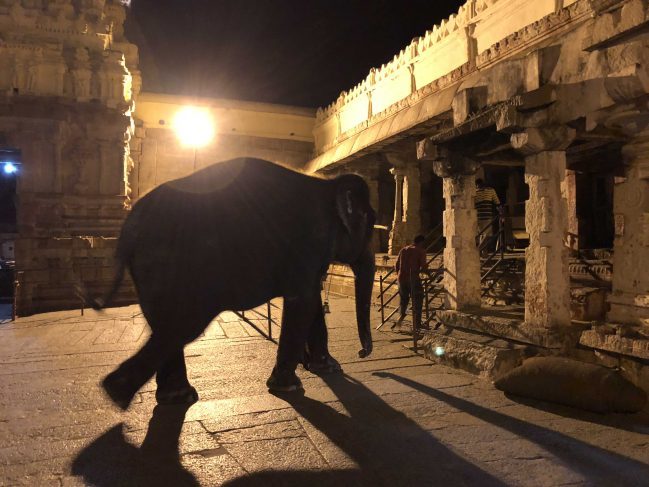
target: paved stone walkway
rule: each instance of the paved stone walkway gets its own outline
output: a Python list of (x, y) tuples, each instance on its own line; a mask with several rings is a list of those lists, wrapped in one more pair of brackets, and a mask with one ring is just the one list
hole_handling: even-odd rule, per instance
[(59, 486), (87, 485), (108, 486), (130, 485), (341, 486), (506, 486), (559, 486), (564, 485), (649, 486), (649, 422), (647, 415), (603, 416), (535, 403), (524, 404), (507, 398), (489, 384), (469, 375), (431, 363), (409, 350), (410, 339), (390, 333), (375, 333), (375, 352), (369, 359), (359, 360), (352, 300), (332, 299), (332, 314), (328, 315), (332, 352), (343, 364), (346, 375), (322, 378), (300, 370), (306, 394), (276, 397), (268, 393), (264, 384), (273, 364), (275, 347), (232, 313), (222, 314), (186, 352), (190, 377), (202, 399), (190, 408), (155, 407), (153, 384), (147, 384), (125, 414), (112, 406), (102, 394), (97, 382), (138, 347), (147, 334), (146, 323), (135, 306), (79, 315), (79, 311), (43, 314), (0, 325), (0, 485)]

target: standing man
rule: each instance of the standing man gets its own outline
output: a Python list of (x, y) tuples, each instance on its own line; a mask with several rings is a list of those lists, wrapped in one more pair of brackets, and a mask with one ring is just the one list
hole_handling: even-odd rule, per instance
[(395, 269), (398, 274), (398, 279), (400, 299), (400, 316), (397, 322), (392, 325), (391, 330), (401, 324), (406, 315), (408, 305), (411, 295), (413, 304), (413, 330), (421, 328), (421, 317), (423, 298), (423, 289), (419, 274), (423, 270), (427, 269), (426, 252), (424, 245), (424, 235), (419, 235), (414, 238), (414, 243), (401, 249), (396, 262)]
[(477, 211), (478, 225), (478, 232), (484, 230), (479, 239), (478, 245), (481, 246), (483, 242), (493, 236), (493, 220), (498, 214), (498, 209), (500, 205), (500, 201), (495, 190), (491, 187), (485, 185), (483, 180), (479, 178), (476, 181), (476, 188), (475, 207)]

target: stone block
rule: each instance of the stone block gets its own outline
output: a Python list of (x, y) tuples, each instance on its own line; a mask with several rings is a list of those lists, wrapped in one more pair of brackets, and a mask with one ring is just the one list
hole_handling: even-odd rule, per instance
[(523, 359), (527, 356), (534, 353), (529, 347), (485, 336), (447, 328), (442, 326), (436, 330), (425, 331), (421, 346), (425, 356), (434, 362), (463, 370), (487, 379), (495, 380), (522, 363)]
[(616, 326), (616, 333), (614, 334), (595, 329), (582, 332), (579, 341), (581, 345), (598, 350), (609, 352), (645, 360), (649, 359), (649, 337), (633, 331), (635, 327), (628, 327), (626, 332), (622, 331), (624, 326)]
[(606, 304), (608, 291), (606, 289), (586, 287), (579, 287), (577, 288), (571, 288), (571, 302), (570, 306), (572, 319), (582, 321), (591, 321), (604, 320), (607, 308)]
[(579, 339), (579, 333), (583, 328), (575, 327), (565, 328), (545, 328), (532, 326), (521, 320), (488, 315), (488, 311), (470, 313), (452, 310), (437, 310), (436, 315), (437, 320), (448, 328), (456, 328), (474, 332), (505, 340), (513, 341), (550, 349), (565, 349), (577, 343)]

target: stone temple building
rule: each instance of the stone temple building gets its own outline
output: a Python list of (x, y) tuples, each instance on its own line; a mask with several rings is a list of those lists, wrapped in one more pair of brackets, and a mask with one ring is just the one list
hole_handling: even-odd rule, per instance
[[(625, 375), (649, 391), (649, 274), (645, 271), (649, 248), (649, 1), (641, 0), (468, 0), (455, 14), (422, 35), (326, 107), (316, 110), (245, 102), (140, 93), (137, 47), (124, 38), (125, 7), (117, 0), (0, 0), (0, 154), (19, 168), (18, 173), (0, 184), (0, 198), (13, 203), (14, 211), (0, 211), (0, 242), (4, 253), (14, 252), (17, 280), (16, 302), (19, 315), (79, 305), (73, 285), (81, 279), (93, 290), (100, 290), (112, 275), (112, 253), (121, 222), (133, 201), (157, 185), (208, 164), (237, 156), (258, 156), (314, 174), (358, 173), (367, 180), (380, 226), (374, 241), (380, 273), (377, 295), (392, 282), (389, 271), (398, 250), (418, 233), (428, 234), (437, 278), (425, 314), (433, 329), (425, 331), (421, 345), (432, 358), (493, 378), (531, 354), (560, 354), (621, 369)], [(474, 206), (476, 177), (484, 179), (504, 204), (500, 250), (494, 257), (482, 255), (475, 241), (480, 231)], [(200, 150), (181, 146), (170, 123), (178, 110), (188, 104), (203, 106), (217, 120), (215, 142)], [(346, 269), (335, 269), (331, 288), (343, 292), (350, 282)], [(133, 298), (127, 285), (118, 298), (124, 302)], [(395, 289), (377, 296), (377, 302), (387, 301)]]
[[(227, 100), (188, 100), (178, 97), (140, 93), (141, 77), (138, 67), (138, 48), (125, 39), (123, 26), (128, 10), (119, 0), (0, 0), (0, 179), (0, 230), (1, 258), (16, 261), (16, 307), (19, 315), (80, 306), (74, 285), (81, 280), (94, 292), (99, 292), (112, 279), (114, 246), (123, 220), (133, 201), (156, 185), (187, 174), (207, 164), (239, 156), (256, 156), (301, 169), (312, 156), (315, 110)], [(203, 104), (218, 122), (215, 143), (195, 153), (179, 143), (170, 125), (176, 111), (186, 104)], [(116, 303), (133, 302), (134, 290), (124, 285)], [(7, 174), (6, 166), (19, 168), (15, 174)]]

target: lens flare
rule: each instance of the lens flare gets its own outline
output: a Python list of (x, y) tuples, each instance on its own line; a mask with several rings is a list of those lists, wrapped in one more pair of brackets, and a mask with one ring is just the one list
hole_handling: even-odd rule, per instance
[(10, 162), (5, 162), (3, 165), (3, 171), (4, 173), (9, 175), (17, 173), (18, 169), (18, 168), (14, 163)]
[(173, 128), (182, 145), (194, 148), (199, 148), (207, 146), (213, 140), (215, 133), (215, 129), (214, 122), (209, 109), (189, 106), (180, 110), (175, 116), (173, 122)]

